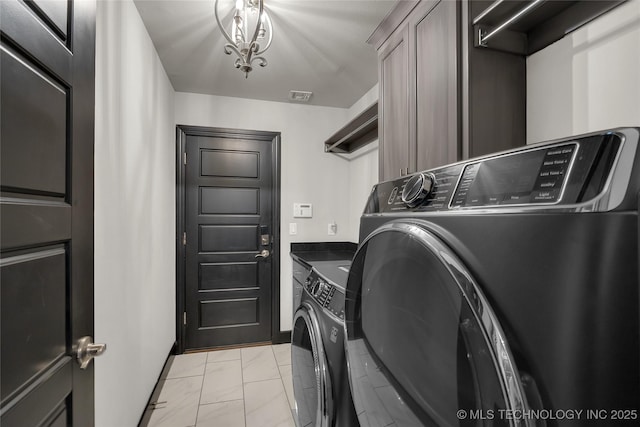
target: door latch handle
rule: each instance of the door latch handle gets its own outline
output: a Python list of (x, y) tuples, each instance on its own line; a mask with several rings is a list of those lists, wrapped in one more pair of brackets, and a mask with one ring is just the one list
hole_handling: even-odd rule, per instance
[(255, 258), (265, 258), (269, 257), (270, 253), (271, 252), (267, 249), (263, 249), (260, 253), (255, 255)]
[(93, 343), (92, 337), (88, 336), (84, 336), (78, 340), (75, 353), (77, 362), (80, 364), (80, 369), (86, 369), (93, 358), (101, 355), (106, 351), (107, 345), (105, 344), (97, 344)]

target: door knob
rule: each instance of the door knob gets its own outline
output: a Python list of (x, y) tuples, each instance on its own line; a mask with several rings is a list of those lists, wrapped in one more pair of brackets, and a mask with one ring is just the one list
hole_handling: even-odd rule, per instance
[(97, 344), (93, 343), (92, 337), (88, 336), (84, 336), (78, 340), (75, 353), (77, 362), (80, 364), (80, 369), (86, 369), (92, 359), (104, 353), (106, 350), (107, 344)]
[(265, 258), (269, 257), (270, 253), (271, 252), (267, 249), (263, 249), (260, 253), (255, 255), (255, 258)]

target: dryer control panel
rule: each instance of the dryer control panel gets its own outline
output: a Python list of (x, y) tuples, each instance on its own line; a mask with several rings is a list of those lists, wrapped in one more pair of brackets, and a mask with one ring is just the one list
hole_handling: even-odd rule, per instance
[(613, 190), (612, 177), (614, 170), (628, 168), (621, 173), (624, 189), (617, 188), (618, 193), (626, 191), (634, 161), (628, 161), (626, 167), (623, 158), (629, 154), (635, 160), (638, 141), (638, 128), (614, 130), (564, 140), (538, 144), (421, 172), (378, 184), (374, 187), (365, 209), (365, 214), (414, 212), (489, 210), (506, 208), (543, 209), (554, 209), (580, 205), (585, 210), (602, 210), (602, 199)]
[(315, 300), (323, 309), (342, 320), (344, 320), (344, 307), (345, 301), (344, 292), (336, 286), (321, 276), (313, 269), (305, 281), (304, 288)]

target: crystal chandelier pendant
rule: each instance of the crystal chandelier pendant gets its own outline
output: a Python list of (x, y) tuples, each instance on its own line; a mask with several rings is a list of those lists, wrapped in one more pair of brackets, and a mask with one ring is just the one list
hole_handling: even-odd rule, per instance
[[(229, 55), (234, 52), (237, 56), (234, 65), (248, 77), (248, 73), (252, 71), (254, 62), (263, 67), (267, 66), (267, 61), (262, 55), (271, 45), (273, 33), (271, 20), (264, 6), (264, 0), (237, 0), (230, 29), (231, 33), (226, 31), (219, 18), (218, 7), (219, 0), (215, 0), (214, 10), (217, 23), (227, 42), (224, 47), (225, 53)], [(262, 48), (261, 43), (266, 39), (266, 44)]]

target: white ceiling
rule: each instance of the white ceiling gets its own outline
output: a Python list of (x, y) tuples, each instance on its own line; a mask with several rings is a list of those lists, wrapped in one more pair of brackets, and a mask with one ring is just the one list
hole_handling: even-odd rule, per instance
[[(234, 68), (235, 54), (227, 55), (223, 52), (224, 39), (217, 26), (214, 15), (214, 0), (135, 0), (136, 5), (157, 50), (164, 67), (176, 91), (286, 102), (290, 90), (313, 91), (313, 96), (308, 104), (348, 108), (377, 83), (376, 50), (365, 42), (396, 2), (391, 0), (346, 1), (340, 0), (264, 0), (275, 28), (272, 46), (263, 55), (269, 63), (265, 68), (256, 66), (246, 79), (244, 73)], [(228, 10), (227, 19), (221, 17), (225, 26), (229, 22), (233, 0), (220, 1), (221, 14)]]

